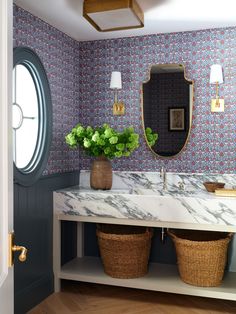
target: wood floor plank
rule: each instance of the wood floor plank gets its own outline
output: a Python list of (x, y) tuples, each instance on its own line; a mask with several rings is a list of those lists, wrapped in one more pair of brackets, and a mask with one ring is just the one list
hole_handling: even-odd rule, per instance
[(29, 312), (27, 314), (236, 314), (236, 302), (232, 301), (219, 300), (173, 294), (163, 293), (125, 288), (75, 282), (64, 281), (62, 287), (62, 292), (53, 294)]

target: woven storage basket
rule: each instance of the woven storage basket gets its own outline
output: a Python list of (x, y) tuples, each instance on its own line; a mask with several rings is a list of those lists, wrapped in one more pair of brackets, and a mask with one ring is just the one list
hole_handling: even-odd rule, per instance
[(97, 225), (97, 234), (99, 247), (105, 273), (114, 278), (122, 278), (126, 279), (131, 278), (135, 278), (143, 276), (148, 272), (148, 262), (150, 251), (152, 234), (152, 231), (147, 228), (142, 227), (124, 226), (99, 224), (101, 225)]
[(192, 285), (206, 287), (220, 286), (224, 273), (224, 271), (227, 258), (227, 248), (233, 234), (218, 232), (184, 230), (173, 230), (168, 232), (174, 242), (176, 250), (178, 267), (181, 279), (185, 282)]

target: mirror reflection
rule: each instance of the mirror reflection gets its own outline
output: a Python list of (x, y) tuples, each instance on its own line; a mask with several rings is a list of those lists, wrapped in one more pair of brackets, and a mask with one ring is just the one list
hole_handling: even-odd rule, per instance
[(150, 72), (150, 78), (147, 82), (143, 83), (143, 123), (146, 139), (149, 146), (153, 152), (162, 157), (172, 157), (180, 153), (185, 146), (187, 142), (191, 127), (193, 98), (193, 81), (186, 79), (184, 66), (180, 64), (160, 64), (158, 65), (152, 65)]

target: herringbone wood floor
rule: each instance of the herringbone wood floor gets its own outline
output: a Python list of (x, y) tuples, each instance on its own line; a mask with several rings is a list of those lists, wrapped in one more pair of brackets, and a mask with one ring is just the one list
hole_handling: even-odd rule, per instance
[(63, 282), (62, 292), (53, 294), (32, 310), (27, 314), (115, 314), (219, 314), (226, 313), (231, 314), (236, 313), (236, 302), (195, 297), (155, 292), (132, 289), (91, 284), (72, 282)]

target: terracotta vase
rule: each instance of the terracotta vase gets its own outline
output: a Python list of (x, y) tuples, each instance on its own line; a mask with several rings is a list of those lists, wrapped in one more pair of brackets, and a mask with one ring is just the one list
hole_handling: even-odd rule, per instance
[(92, 162), (91, 170), (90, 175), (90, 184), (91, 188), (96, 189), (108, 190), (111, 189), (112, 185), (112, 168), (110, 160), (103, 156), (100, 156)]

